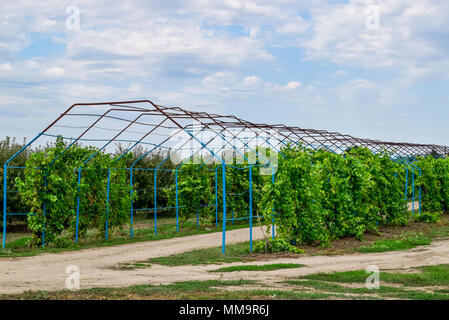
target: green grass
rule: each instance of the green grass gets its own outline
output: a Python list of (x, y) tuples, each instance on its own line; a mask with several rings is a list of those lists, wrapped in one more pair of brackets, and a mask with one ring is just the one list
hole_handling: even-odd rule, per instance
[(380, 252), (393, 251), (410, 249), (422, 245), (429, 245), (432, 241), (430, 237), (421, 233), (406, 233), (402, 235), (392, 239), (384, 239), (378, 240), (368, 246), (361, 246), (356, 250), (363, 253)]
[(258, 290), (238, 291), (233, 292), (237, 299), (258, 299), (295, 300), (323, 300), (321, 299), (344, 297), (343, 295), (332, 293), (313, 292), (297, 291), (288, 291), (284, 290), (268, 289), (264, 290), (259, 288)]
[[(248, 241), (243, 243), (232, 244), (226, 246), (226, 254), (222, 255), (220, 247), (204, 249), (200, 249), (179, 254), (172, 255), (165, 257), (151, 259), (147, 262), (171, 266), (207, 264), (254, 261), (256, 257), (251, 255), (248, 249), (249, 245)], [(365, 253), (374, 252), (380, 252), (410, 249), (420, 245), (429, 245), (434, 238), (449, 237), (449, 224), (432, 225), (422, 233), (417, 233), (413, 230), (405, 232), (399, 236), (394, 238), (377, 240), (370, 245), (357, 247), (354, 251)]]
[(5, 249), (14, 249), (26, 247), (28, 242), (31, 238), (30, 236), (25, 236), (6, 243), (5, 247), (7, 248)]
[(445, 238), (449, 237), (449, 224), (442, 224), (444, 225), (437, 224), (439, 225), (434, 224), (432, 225), (431, 225), (429, 229), (426, 233), (427, 236), (433, 239), (438, 238)]
[[(449, 286), (449, 264), (442, 264), (444, 265), (432, 266), (427, 266), (415, 268), (419, 273), (396, 273), (380, 272), (380, 278), (381, 282), (399, 284), (406, 286)], [(348, 283), (364, 283), (368, 275), (365, 271), (361, 270), (356, 271), (351, 271), (326, 274), (327, 273), (321, 273), (303, 276), (300, 278), (302, 279)]]
[[(449, 287), (449, 265), (439, 265), (437, 266), (428, 266), (415, 268), (418, 273), (398, 273), (380, 272), (380, 278), (381, 284), (379, 289), (369, 289), (365, 287), (365, 282), (369, 274), (362, 270), (331, 273), (320, 273), (302, 276), (295, 280), (284, 281), (284, 283), (297, 286), (300, 288), (308, 287), (320, 292), (347, 294), (355, 295), (374, 296), (380, 298), (392, 298), (422, 300), (437, 299), (449, 300), (449, 288), (445, 289), (439, 288), (445, 286)], [(341, 284), (351, 284), (354, 286), (346, 286)], [(426, 291), (420, 289), (426, 286)]]
[[(402, 287), (382, 286), (378, 289), (369, 289), (365, 287), (349, 287), (341, 285), (337, 283), (317, 280), (308, 280), (304, 281), (293, 280), (284, 282), (287, 284), (294, 285), (301, 287), (309, 287), (319, 292), (328, 293), (337, 293), (349, 295), (351, 297), (357, 298), (363, 296), (371, 296), (372, 298), (385, 299), (397, 298), (402, 299), (425, 300), (449, 300), (449, 294), (436, 290), (433, 292), (428, 292), (420, 290), (411, 290), (410, 288)], [(364, 282), (356, 284), (364, 285)], [(366, 279), (367, 274), (365, 274)]]
[[(230, 300), (245, 299), (259, 300), (264, 299), (354, 299), (403, 299), (426, 300), (436, 299), (441, 300), (449, 300), (449, 265), (438, 265), (440, 266), (422, 267), (416, 268), (419, 273), (404, 274), (381, 272), (380, 276), (381, 284), (380, 289), (369, 289), (364, 286), (368, 274), (363, 271), (356, 271), (340, 272), (327, 274), (321, 273), (303, 276), (282, 283), (289, 285), (282, 290), (272, 285), (249, 280), (231, 280), (227, 281), (219, 280), (181, 282), (165, 285), (138, 285), (120, 288), (96, 288), (73, 291), (66, 290), (49, 292), (41, 291), (29, 291), (24, 293), (11, 295), (0, 295), (0, 299), (46, 299), (50, 300), (57, 299), (191, 299), (199, 300), (206, 299), (226, 299)], [(226, 289), (232, 286), (232, 290)]]
[(438, 212), (431, 213), (429, 212), (424, 212), (419, 215), (415, 215), (414, 218), (414, 220), (419, 222), (434, 223), (441, 221), (441, 219), (442, 213)]
[[(339, 284), (325, 281), (315, 280), (288, 280), (283, 283), (297, 285), (312, 288), (320, 291), (342, 293), (366, 294), (379, 293), (395, 293), (401, 290), (394, 287), (383, 286), (378, 289), (380, 290), (374, 290), (363, 287), (364, 288), (356, 288), (346, 287)], [(365, 273), (365, 278), (367, 276)]]
[[(69, 247), (63, 248), (59, 248), (51, 246), (43, 247), (30, 247), (26, 244), (31, 237), (23, 237), (6, 243), (6, 249), (0, 249), (0, 258), (5, 257), (24, 257), (38, 255), (44, 253), (56, 253), (66, 251), (73, 251), (95, 247), (101, 247), (146, 241), (152, 241), (178, 237), (217, 232), (221, 231), (222, 226), (212, 227), (208, 227), (200, 226), (199, 230), (196, 227), (196, 222), (187, 221), (178, 234), (176, 230), (176, 225), (159, 223), (157, 236), (155, 235), (153, 227), (134, 230), (133, 238), (131, 239), (127, 231), (118, 232), (110, 236), (109, 240), (99, 239), (94, 236), (89, 236), (78, 243), (72, 243)], [(236, 224), (227, 226), (227, 230), (247, 228), (249, 224)]]
[(157, 285), (153, 286), (149, 285), (140, 285), (131, 287), (135, 292), (140, 293), (146, 293), (148, 290), (163, 293), (175, 293), (179, 291), (189, 291), (196, 292), (194, 291), (212, 292), (217, 291), (217, 288), (227, 286), (236, 286), (254, 284), (257, 282), (250, 280), (208, 280), (206, 281), (191, 281), (179, 282), (171, 284), (165, 285)]
[[(226, 245), (226, 255), (221, 254), (221, 247), (202, 249), (195, 250), (169, 256), (151, 259), (146, 262), (171, 266), (209, 264), (239, 262), (254, 261), (256, 257), (249, 254), (249, 242)], [(384, 239), (378, 240), (367, 246), (361, 246), (353, 250), (364, 253), (380, 252), (410, 249), (420, 245), (429, 245), (433, 238), (445, 236), (449, 236), (449, 226), (435, 226), (425, 233), (417, 233), (413, 231), (406, 232), (401, 235), (391, 239)]]
[(119, 270), (128, 270), (146, 268), (150, 268), (151, 266), (151, 264), (147, 263), (120, 263), (118, 267)]
[(237, 286), (255, 284), (256, 282), (249, 280), (231, 280), (227, 281), (219, 280), (210, 280), (208, 281), (191, 281), (181, 282), (165, 285), (138, 285), (121, 288), (100, 288), (84, 289), (76, 291), (65, 290), (48, 292), (44, 291), (28, 291), (20, 294), (0, 295), (0, 300), (19, 299), (31, 300), (76, 299), (204, 299), (213, 296), (221, 291), (223, 287), (230, 286)]
[(225, 263), (248, 261), (254, 260), (249, 254), (249, 242), (242, 242), (226, 246), (226, 255), (222, 254), (221, 247), (216, 247), (203, 249), (199, 249), (185, 252), (164, 257), (159, 257), (150, 259), (145, 262), (170, 266), (195, 265)]
[[(81, 240), (79, 244), (72, 243), (70, 247), (66, 248), (47, 247), (41, 248), (31, 248), (26, 245), (30, 237), (25, 234), (12, 234), (16, 239), (6, 243), (6, 249), (0, 251), (0, 258), (5, 257), (17, 257), (32, 256), (44, 253), (56, 253), (64, 251), (71, 251), (95, 247), (110, 246), (137, 242), (158, 240), (177, 237), (208, 233), (221, 231), (221, 226), (207, 228), (201, 225), (199, 230), (196, 229), (196, 220), (187, 221), (184, 227), (182, 227), (180, 233), (177, 233), (173, 218), (162, 218), (158, 224), (158, 235), (154, 235), (154, 229), (151, 225), (153, 220), (136, 220), (136, 222), (145, 223), (147, 228), (135, 229), (133, 239), (129, 239), (129, 230), (117, 231), (113, 233), (108, 241), (96, 238), (92, 234)], [(395, 250), (406, 250), (421, 245), (425, 245), (430, 243), (432, 239), (445, 237), (449, 237), (449, 220), (443, 214), (442, 223), (430, 225), (423, 230), (424, 234), (417, 234), (411, 231), (392, 239), (383, 239), (376, 241), (371, 245), (358, 247), (355, 251), (362, 252), (379, 252)], [(254, 260), (249, 254), (248, 250), (234, 250), (233, 245), (227, 245), (226, 256), (231, 256), (233, 257), (223, 259), (221, 253), (220, 248), (207, 250), (218, 251), (211, 254), (205, 251), (203, 259), (207, 263), (234, 262), (235, 261), (250, 261)], [(176, 257), (186, 262), (175, 263), (170, 257), (162, 258), (159, 264), (174, 265), (191, 264), (187, 256), (191, 255), (189, 252), (186, 256)], [(226, 228), (229, 230), (249, 227), (248, 224), (231, 224)], [(200, 250), (194, 253), (202, 255), (202, 251)]]
[[(163, 257), (158, 257), (125, 266), (128, 269), (132, 269), (134, 264), (138, 268), (140, 264), (147, 264), (145, 265), (157, 264), (169, 266), (196, 265), (214, 264), (238, 262), (249, 262), (255, 260), (255, 256), (251, 255), (249, 249), (249, 242), (242, 242), (238, 243), (232, 244), (226, 246), (226, 254), (223, 254), (221, 247), (217, 247), (193, 250), (167, 256)], [(247, 266), (237, 266), (218, 269), (213, 272), (227, 272), (243, 270), (250, 270), (257, 271), (272, 270), (286, 268), (297, 268), (303, 265), (295, 264), (271, 264), (273, 265), (255, 266), (257, 265)]]
[(281, 269), (299, 268), (304, 266), (305, 265), (290, 263), (280, 263), (276, 264), (256, 265), (245, 265), (235, 266), (225, 267), (209, 271), (212, 272), (224, 272), (245, 271), (269, 271)]
[[(210, 280), (208, 281), (195, 281), (181, 282), (165, 285), (139, 285), (121, 288), (100, 288), (84, 289), (77, 291), (72, 291), (66, 290), (46, 292), (47, 291), (29, 291), (21, 294), (5, 295), (0, 295), (0, 299), (5, 300), (77, 300), (130, 299), (172, 299), (201, 300), (220, 299), (232, 300), (291, 299), (325, 299), (331, 297), (341, 297), (342, 295), (333, 293), (307, 292), (301, 290), (295, 291), (287, 291), (270, 288), (264, 289), (254, 289), (250, 286), (261, 285), (257, 282), (248, 280), (232, 280), (228, 281), (218, 280)], [(230, 286), (234, 287), (243, 286), (249, 287), (244, 290), (225, 290)]]
[(335, 282), (346, 283), (361, 283), (365, 281), (368, 275), (365, 271), (361, 270), (351, 271), (331, 273), (320, 273), (303, 276), (300, 277), (300, 279), (314, 280), (323, 281)]

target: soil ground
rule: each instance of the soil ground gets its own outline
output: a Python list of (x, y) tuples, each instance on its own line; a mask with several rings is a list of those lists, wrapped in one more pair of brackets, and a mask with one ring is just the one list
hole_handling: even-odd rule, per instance
[[(225, 266), (242, 265), (242, 262), (214, 265), (193, 266), (189, 265), (174, 267), (153, 264), (148, 268), (124, 270), (117, 267), (121, 264), (147, 260), (156, 257), (166, 256), (191, 250), (221, 246), (221, 233), (211, 233), (156, 241), (151, 241), (107, 247), (103, 247), (29, 257), (0, 259), (0, 293), (5, 294), (19, 293), (30, 290), (43, 290), (48, 291), (65, 289), (66, 269), (69, 265), (79, 266), (81, 288), (107, 287), (123, 287), (140, 284), (165, 284), (183, 281), (226, 280), (237, 280), (241, 279), (254, 280), (268, 283), (319, 272), (329, 272), (359, 270), (365, 270), (368, 265), (376, 265), (382, 270), (392, 269), (399, 270), (419, 266), (437, 265), (449, 263), (449, 240), (436, 241), (430, 245), (415, 248), (411, 250), (380, 253), (358, 254), (341, 254), (345, 250), (333, 252), (340, 255), (309, 255), (289, 256), (273, 256), (269, 259), (253, 261), (249, 264), (296, 263), (305, 266), (297, 269), (286, 269), (267, 271), (208, 272)], [(226, 244), (248, 241), (249, 237), (249, 228), (227, 231)], [(253, 231), (253, 240), (264, 238), (260, 228), (255, 227)], [(341, 239), (342, 246), (352, 242)], [(393, 233), (400, 229), (390, 228)]]

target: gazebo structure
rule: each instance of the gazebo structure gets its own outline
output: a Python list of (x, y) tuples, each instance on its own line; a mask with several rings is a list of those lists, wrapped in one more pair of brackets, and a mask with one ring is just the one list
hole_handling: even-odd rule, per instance
[[(226, 222), (234, 219), (227, 217), (226, 198), (226, 168), (235, 163), (247, 163), (248, 167), (240, 168), (249, 171), (249, 206), (248, 219), (250, 227), (250, 242), (252, 247), (252, 222), (254, 217), (252, 207), (252, 170), (261, 170), (261, 174), (275, 176), (278, 158), (282, 156), (282, 147), (291, 144), (316, 149), (324, 149), (337, 153), (342, 153), (351, 148), (364, 146), (376, 154), (385, 151), (391, 152), (393, 160), (402, 164), (407, 171), (411, 171), (420, 170), (413, 162), (415, 157), (430, 155), (445, 157), (449, 154), (449, 148), (441, 145), (386, 142), (376, 140), (356, 138), (352, 136), (323, 130), (305, 129), (278, 124), (253, 123), (230, 115), (226, 116), (203, 112), (195, 112), (176, 107), (164, 107), (147, 100), (94, 103), (77, 103), (70, 107), (4, 164), (3, 233), (3, 249), (6, 242), (6, 216), (31, 215), (31, 212), (7, 212), (8, 194), (11, 190), (7, 190), (8, 170), (20, 170), (26, 168), (14, 166), (14, 159), (27, 148), (61, 137), (68, 143), (66, 150), (79, 143), (96, 147), (95, 151), (84, 161), (84, 165), (101, 152), (110, 152), (115, 142), (126, 146), (121, 154), (117, 156), (117, 161), (136, 148), (142, 147), (146, 150), (129, 168), (120, 168), (128, 171), (131, 189), (133, 193), (133, 175), (140, 170), (151, 170), (154, 175), (154, 208), (136, 208), (131, 204), (130, 219), (131, 225), (130, 236), (133, 236), (133, 216), (138, 210), (153, 210), (155, 222), (155, 233), (157, 233), (157, 216), (159, 211), (167, 208), (158, 207), (157, 174), (168, 171), (175, 176), (176, 198), (178, 183), (178, 173), (186, 163), (215, 164), (215, 203), (209, 205), (214, 206), (218, 224), (218, 193), (217, 183), (221, 178), (222, 192), (223, 253), (225, 251)], [(167, 157), (153, 168), (141, 168), (136, 166), (140, 160), (162, 150)], [(80, 184), (83, 167), (75, 168)], [(179, 206), (177, 200), (174, 208), (178, 217)], [(51, 162), (62, 156), (65, 150)], [(177, 218), (177, 227), (179, 231), (179, 223)], [(415, 199), (413, 192), (413, 204)], [(46, 168), (35, 168), (41, 170)]]

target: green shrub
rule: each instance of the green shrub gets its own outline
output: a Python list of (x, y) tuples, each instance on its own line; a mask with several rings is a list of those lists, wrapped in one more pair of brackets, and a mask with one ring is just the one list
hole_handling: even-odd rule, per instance
[(265, 208), (264, 213), (267, 223), (270, 223), (271, 207), (275, 207), (277, 231), (279, 236), (287, 240), (295, 240), (301, 243), (310, 244), (327, 245), (330, 240), (348, 236), (362, 239), (367, 230), (377, 232), (379, 224), (384, 223), (396, 225), (404, 225), (408, 223), (408, 215), (405, 202), (403, 187), (405, 183), (404, 168), (399, 164), (391, 160), (390, 156), (386, 153), (375, 155), (366, 148), (354, 148), (347, 150), (343, 155), (332, 153), (326, 150), (311, 150), (300, 147), (287, 146), (281, 150), (286, 158), (280, 160), (275, 182), (267, 186), (267, 191), (263, 198)]
[(422, 211), (429, 212), (441, 212), (449, 209), (449, 159), (447, 158), (442, 159), (440, 158), (436, 159), (432, 157), (427, 157), (425, 158), (420, 158), (416, 165), (421, 169), (422, 174), (420, 178), (418, 178), (417, 183), (422, 189)]
[(322, 182), (317, 172), (317, 168), (313, 163), (313, 157), (308, 151), (300, 147), (286, 147), (282, 151), (286, 158), (280, 161), (276, 175), (275, 183), (266, 186), (267, 191), (264, 196), (264, 214), (268, 223), (271, 222), (272, 212), (272, 208), (275, 207), (277, 232), (279, 237), (289, 241), (294, 240), (299, 243), (312, 244), (316, 244), (324, 246), (328, 244), (330, 240), (330, 233), (325, 224), (325, 219), (328, 214), (322, 203), (324, 192), (322, 188)]
[(430, 212), (425, 212), (418, 215), (417, 213), (414, 218), (417, 222), (436, 223), (440, 222), (442, 214), (443, 213), (437, 212), (432, 213)]
[(274, 239), (270, 238), (266, 240), (260, 240), (255, 243), (254, 248), (254, 252), (259, 253), (269, 253), (290, 252), (300, 254), (305, 252), (303, 250), (298, 248), (281, 238), (276, 238)]
[[(184, 224), (191, 216), (196, 215), (198, 209), (201, 217), (210, 221), (213, 221), (215, 217), (215, 211), (213, 207), (206, 207), (204, 206), (214, 202), (215, 192), (210, 181), (212, 174), (208, 171), (206, 166), (202, 166), (197, 164), (186, 164), (181, 167), (182, 170), (178, 171), (178, 196), (179, 216), (181, 224)], [(166, 194), (169, 206), (176, 206), (176, 192), (167, 189)]]
[[(67, 144), (59, 137), (54, 146), (48, 147), (45, 151), (33, 153), (27, 161), (24, 176), (16, 178), (16, 184), (24, 202), (35, 215), (27, 217), (28, 227), (33, 234), (32, 245), (41, 245), (41, 239), (45, 231), (45, 243), (51, 243), (61, 247), (67, 246), (74, 240), (76, 228), (77, 196), (79, 196), (79, 221), (78, 228), (80, 236), (86, 235), (88, 228), (93, 228), (104, 235), (106, 228), (106, 220), (108, 224), (108, 230), (119, 228), (127, 221), (130, 210), (130, 187), (127, 178), (127, 171), (120, 169), (109, 169), (115, 167), (120, 168), (123, 164), (124, 159), (115, 163), (111, 155), (100, 152), (92, 158), (81, 170), (81, 182), (78, 188), (78, 179), (79, 167), (83, 165), (83, 162), (98, 151), (96, 148), (74, 145), (67, 149)], [(107, 202), (107, 190), (108, 174), (110, 183), (109, 202)]]

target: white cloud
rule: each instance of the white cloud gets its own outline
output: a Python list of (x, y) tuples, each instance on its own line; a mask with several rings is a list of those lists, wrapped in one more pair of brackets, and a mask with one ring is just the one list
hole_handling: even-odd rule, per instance
[(341, 84), (333, 88), (329, 89), (331, 93), (335, 94), (338, 99), (345, 101), (354, 101), (369, 96), (373, 99), (373, 97), (377, 96), (376, 91), (380, 90), (378, 89), (374, 83), (366, 79), (356, 79)]
[(307, 31), (309, 27), (309, 23), (308, 23), (301, 17), (299, 16), (289, 21), (277, 28), (277, 31), (280, 33), (301, 34), (305, 33)]
[(71, 99), (76, 99), (76, 101), (87, 101), (88, 99), (92, 99), (95, 101), (110, 101), (112, 96), (115, 96), (116, 88), (110, 86), (100, 85), (96, 85), (94, 86), (86, 84), (65, 84), (60, 92), (66, 95), (69, 95)]
[(331, 77), (334, 78), (342, 77), (347, 75), (349, 73), (345, 70), (340, 70), (336, 71)]
[(11, 63), (8, 62), (8, 63), (1, 64), (0, 67), (0, 71), (11, 71), (13, 69)]
[(64, 76), (65, 72), (65, 71), (63, 68), (59, 67), (51, 67), (46, 69), (45, 68), (44, 73), (45, 75), (51, 77), (60, 77)]
[(129, 86), (128, 91), (133, 92), (138, 92), (142, 90), (143, 88), (141, 84), (137, 83), (133, 83)]
[(199, 24), (189, 21), (174, 19), (158, 19), (143, 23), (141, 27), (133, 30), (126, 29), (119, 25), (115, 27), (99, 31), (89, 30), (77, 32), (69, 39), (68, 46), (69, 54), (73, 57), (94, 51), (127, 57), (139, 58), (148, 62), (162, 61), (175, 55), (193, 57), (206, 63), (217, 63), (234, 65), (249, 59), (272, 59), (271, 55), (263, 49), (262, 44), (257, 40), (247, 37), (232, 37), (225, 34), (221, 34), (202, 28)]
[(260, 27), (253, 27), (249, 29), (249, 34), (250, 38), (254, 38), (257, 37), (260, 32)]
[(366, 88), (370, 88), (374, 86), (374, 83), (368, 80), (364, 79), (356, 79), (352, 81), (347, 84), (356, 88), (364, 89)]
[(252, 88), (259, 87), (263, 84), (263, 80), (260, 78), (256, 76), (248, 76), (243, 79), (243, 85), (246, 87)]
[[(287, 0), (243, 0), (144, 1), (134, 0), (120, 2), (77, 0), (80, 11), (81, 30), (66, 30), (65, 23), (67, 2), (49, 0), (36, 6), (32, 1), (16, 0), (2, 3), (0, 26), (0, 100), (8, 103), (0, 105), (12, 119), (16, 110), (27, 110), (30, 116), (16, 132), (37, 131), (35, 118), (46, 124), (66, 106), (78, 101), (89, 101), (150, 98), (164, 105), (193, 105), (193, 109), (204, 109), (211, 112), (236, 113), (251, 120), (265, 117), (267, 122), (276, 118), (281, 122), (326, 128), (340, 123), (354, 129), (356, 117), (373, 117), (373, 123), (384, 123), (387, 129), (391, 123), (381, 117), (395, 118), (390, 112), (379, 116), (377, 110), (403, 110), (419, 103), (420, 94), (409, 88), (417, 78), (449, 79), (448, 31), (449, 27), (449, 2), (440, 0), (397, 0), (373, 1), (351, 0), (346, 3), (339, 2)], [(33, 56), (34, 45), (19, 58), (21, 49), (42, 38), (67, 46), (67, 51)], [(380, 6), (380, 30), (367, 30), (365, 26), (367, 4)], [(298, 71), (285, 62), (306, 57), (310, 69)], [(42, 108), (48, 108), (48, 113), (41, 113)], [(330, 85), (325, 81), (334, 78)]]
[(204, 87), (211, 88), (224, 88), (222, 87), (227, 86), (236, 80), (236, 76), (234, 73), (228, 72), (218, 72), (214, 74), (206, 77), (201, 81), (201, 83)]
[[(210, 93), (214, 91), (224, 91), (230, 94), (239, 94), (243, 95), (252, 94), (261, 94), (269, 92), (282, 91), (291, 91), (300, 87), (301, 83), (298, 81), (290, 81), (285, 85), (275, 84), (271, 82), (266, 82), (260, 77), (253, 75), (240, 78), (238, 74), (234, 73), (230, 73), (218, 72), (211, 76), (204, 78), (201, 83), (203, 87), (208, 89), (206, 91)], [(189, 89), (198, 92), (198, 89), (194, 89), (190, 87)]]
[(395, 0), (373, 1), (368, 4), (378, 6), (380, 15), (380, 28), (376, 30), (369, 30), (365, 27), (367, 2), (358, 0), (352, 0), (345, 4), (329, 5), (312, 10), (311, 18), (313, 27), (313, 35), (307, 40), (301, 44), (306, 50), (307, 59), (329, 61), (348, 66), (356, 66), (370, 69), (381, 68), (397, 68), (412, 76), (422, 75), (425, 70), (429, 68), (436, 74), (441, 73), (441, 66), (447, 67), (446, 63), (449, 59), (447, 44), (447, 30), (449, 30), (449, 1), (417, 0), (413, 2), (406, 0)]
[(286, 87), (287, 89), (292, 90), (297, 88), (301, 86), (301, 83), (296, 81), (292, 81), (290, 82), (286, 85)]

